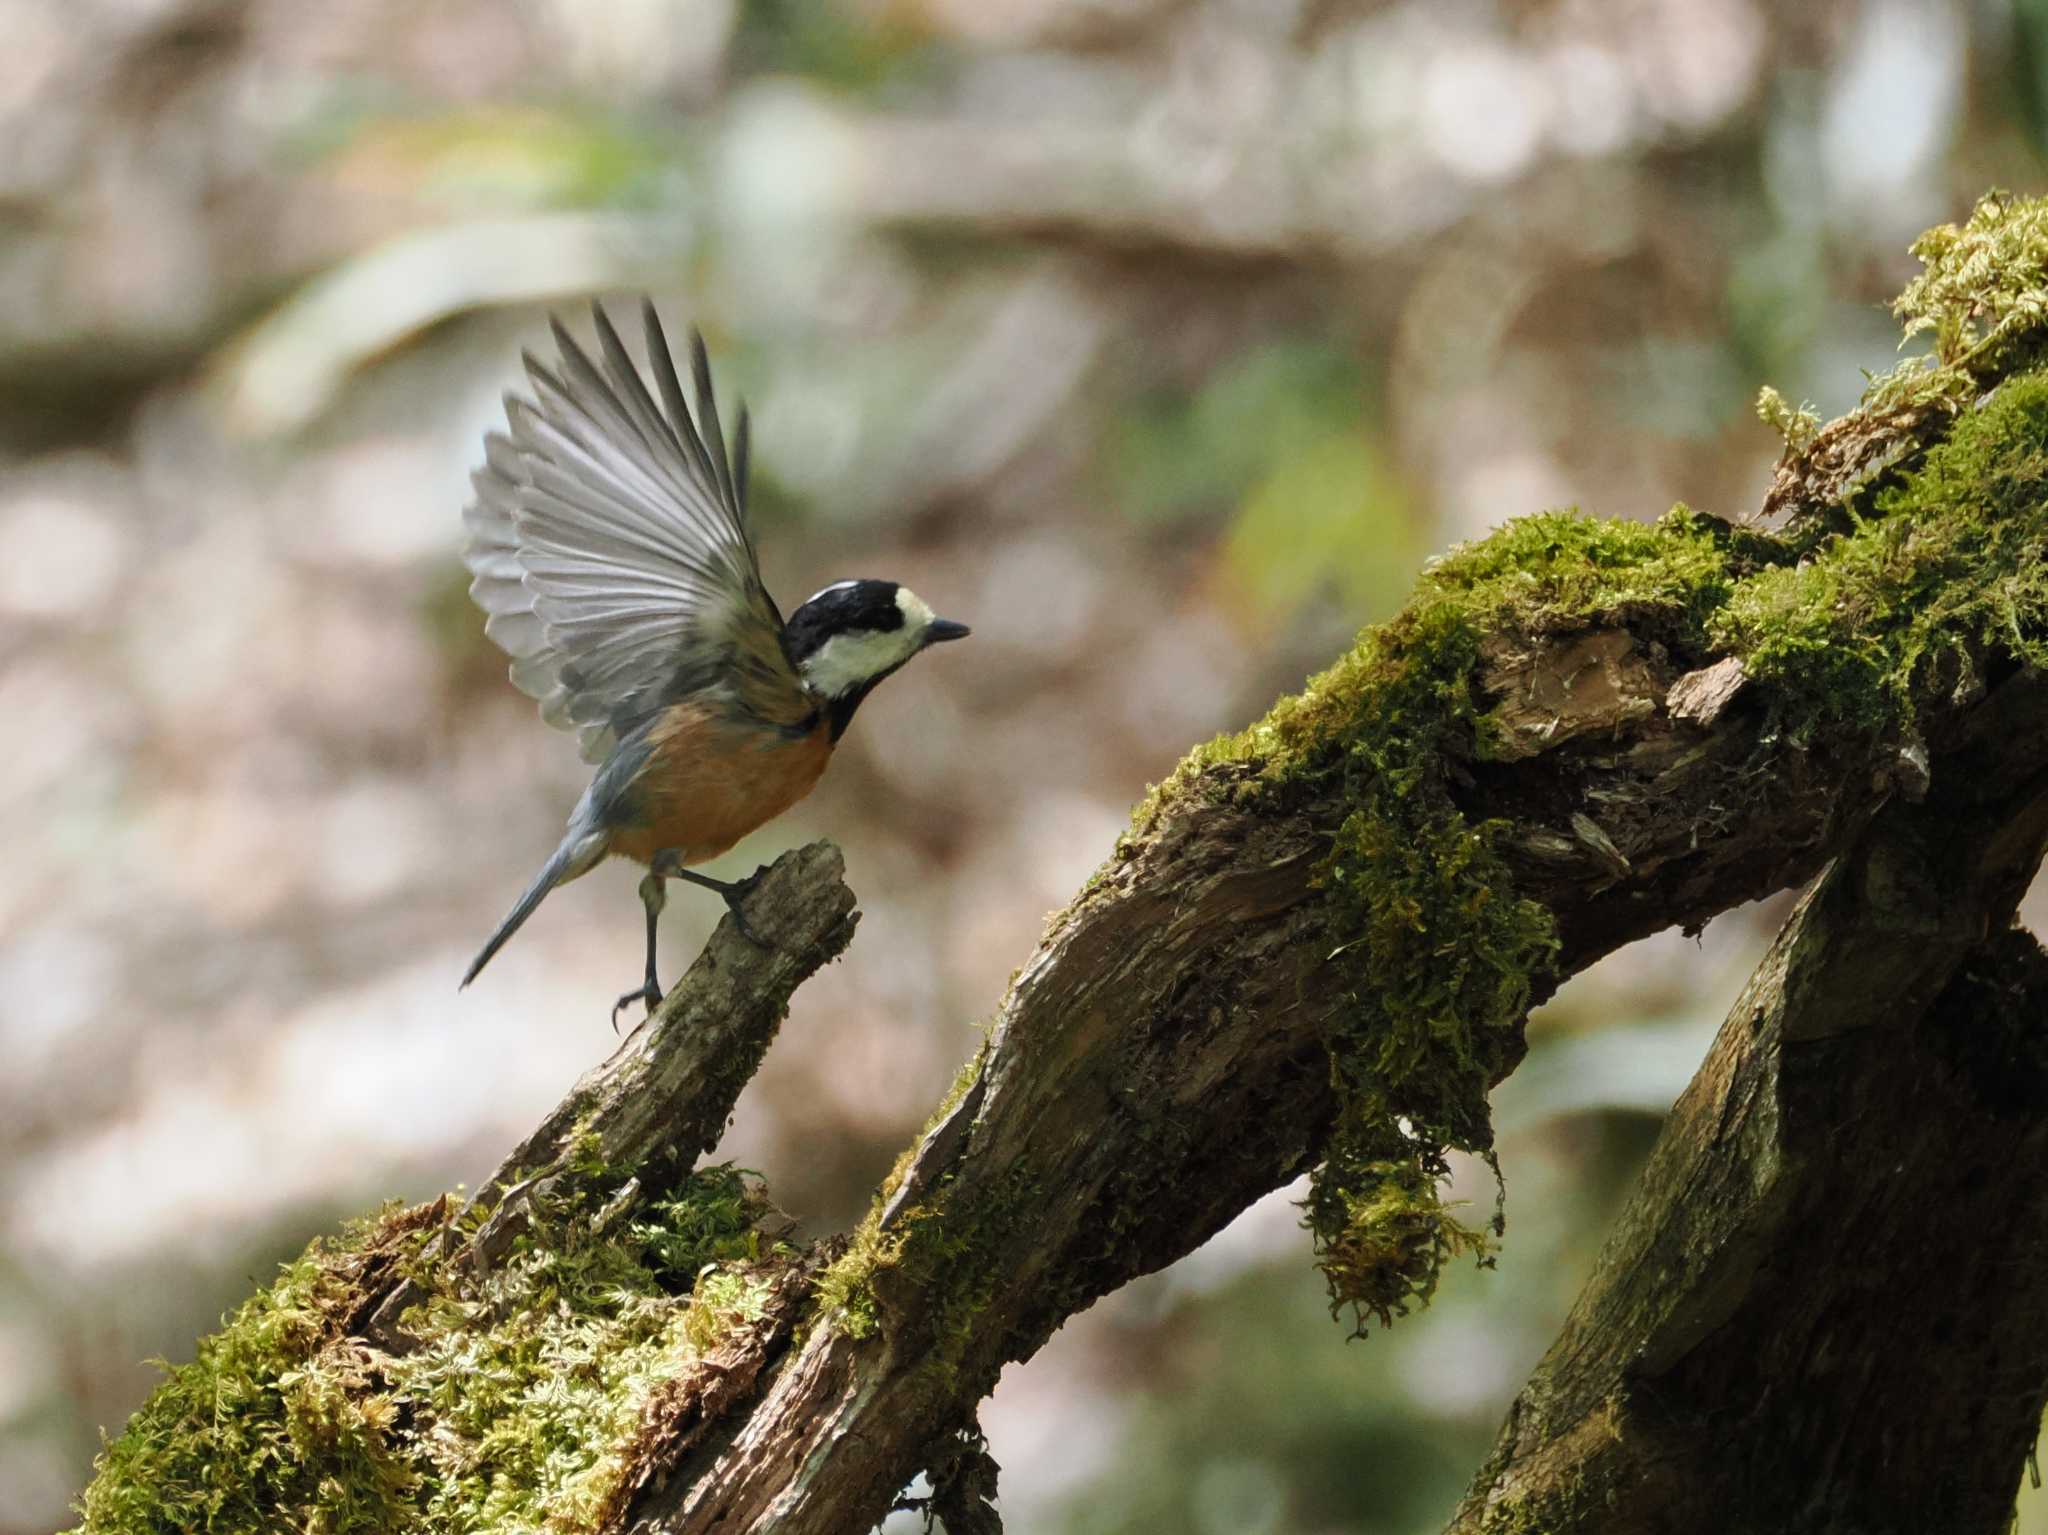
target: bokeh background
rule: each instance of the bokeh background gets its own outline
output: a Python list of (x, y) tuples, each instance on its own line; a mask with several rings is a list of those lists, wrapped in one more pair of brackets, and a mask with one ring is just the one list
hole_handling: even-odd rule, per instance
[[(2038, 0), (1213, 0), (0, 0), (0, 1509), (6, 1535), (60, 1526), (98, 1443), (222, 1311), (343, 1214), (475, 1179), (611, 1043), (607, 1002), (638, 975), (634, 879), (615, 867), (557, 894), (469, 993), (453, 982), (555, 836), (584, 778), (571, 739), (542, 729), (468, 607), (457, 552), (467, 473), (549, 305), (645, 289), (707, 330), (724, 384), (755, 407), (757, 514), (769, 583), (788, 601), (847, 574), (902, 578), (977, 633), (910, 669), (868, 703), (820, 791), (725, 862), (734, 874), (805, 837), (837, 838), (866, 913), (852, 954), (804, 991), (726, 1146), (818, 1234), (845, 1225), (950, 1078), (1042, 924), (1107, 852), (1131, 802), (1195, 740), (1244, 721), (1396, 603), (1429, 552), (1544, 506), (1645, 518), (1678, 499), (1731, 516), (1755, 507), (1777, 445), (1751, 412), (1761, 382), (1837, 412), (1892, 358), (1908, 238), (1995, 184), (2037, 192), (2048, 179), (2048, 5)], [(1459, 1271), (1431, 1312), (1361, 1344), (1328, 1317), (1293, 1204), (1276, 1195), (1187, 1261), (1100, 1304), (1004, 1381), (985, 1414), (1013, 1535), (1172, 1530), (1253, 1535), (1436, 1530), (1569, 1303), (1667, 1105), (1783, 909), (1781, 902), (1619, 954), (1539, 1014), (1531, 1060), (1498, 1096), (1511, 1228), (1497, 1272)], [(680, 888), (667, 917), (667, 973), (695, 952), (717, 906)]]

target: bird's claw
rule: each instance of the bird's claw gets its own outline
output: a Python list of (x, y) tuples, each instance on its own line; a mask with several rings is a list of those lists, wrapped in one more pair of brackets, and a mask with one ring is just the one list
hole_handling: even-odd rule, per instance
[(612, 1010), (612, 1024), (615, 1034), (619, 1031), (619, 1014), (632, 1003), (639, 1001), (646, 1003), (647, 1015), (651, 1015), (662, 999), (663, 994), (659, 986), (651, 981), (640, 987), (619, 996)]
[(754, 874), (731, 883), (724, 893), (729, 912), (740, 935), (757, 948), (772, 949), (774, 945), (761, 937), (750, 925), (743, 908), (743, 903), (763, 878), (765, 870), (757, 870)]

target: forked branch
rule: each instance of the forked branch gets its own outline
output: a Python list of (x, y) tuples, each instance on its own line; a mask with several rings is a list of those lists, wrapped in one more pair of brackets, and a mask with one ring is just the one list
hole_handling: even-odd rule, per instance
[[(309, 1255), (180, 1369), (109, 1451), (85, 1506), (91, 1530), (159, 1529), (196, 1510), (221, 1529), (319, 1517), (338, 1530), (506, 1522), (653, 1532), (862, 1532), (922, 1470), (937, 1477), (936, 1505), (982, 1524), (991, 1463), (975, 1452), (974, 1409), (1002, 1372), (1101, 1295), (1192, 1250), (1261, 1195), (1315, 1169), (1309, 1218), (1338, 1302), (1383, 1321), (1426, 1299), (1445, 1258), (1479, 1243), (1436, 1199), (1448, 1151), (1491, 1152), (1485, 1093), (1520, 1059), (1526, 1007), (1614, 948), (1834, 870), (1802, 906), (1678, 1113), (1602, 1275), (1521, 1403), (1458, 1526), (1483, 1531), (1710, 1527), (1676, 1481), (1751, 1463), (1745, 1445), (1829, 1459), (1817, 1486), (1861, 1489), (1855, 1508), (1954, 1506), (1982, 1529), (2039, 1409), (2044, 1362), (2041, 1305), (2037, 1198), (1995, 1211), (1997, 1169), (2041, 1162), (2040, 955), (2004, 930), (2043, 842), (2048, 720), (2048, 376), (2034, 370), (2048, 326), (2048, 211), (1988, 200), (1968, 229), (1925, 248), (1944, 335), (1969, 339), (1981, 313), (2000, 339), (1887, 381), (1869, 409), (1793, 445), (1772, 496), (1781, 531), (1735, 526), (1680, 508), (1655, 525), (1530, 517), (1432, 566), (1405, 612), (1244, 733), (1191, 754), (1015, 976), (983, 1053), (854, 1234), (804, 1250), (734, 1174), (691, 1166), (713, 1142), (795, 987), (851, 936), (851, 904), (829, 849), (785, 857), (754, 900), (772, 954), (722, 932), (657, 1017), (516, 1151), (472, 1211), (399, 1213)], [(1932, 1401), (1961, 1423), (1902, 1454), (1898, 1436), (1925, 1432)], [(1726, 1491), (1730, 1508), (1772, 1509), (1758, 1485)]]

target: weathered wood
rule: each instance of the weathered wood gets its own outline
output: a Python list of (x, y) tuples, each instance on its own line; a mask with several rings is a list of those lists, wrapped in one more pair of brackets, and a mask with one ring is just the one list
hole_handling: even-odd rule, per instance
[[(482, 1219), (458, 1246), (452, 1222), (435, 1256), (486, 1267), (519, 1233), (527, 1200), (576, 1157), (648, 1169), (627, 1194), (628, 1200), (659, 1192), (660, 1177), (685, 1175), (721, 1138), (740, 1091), (751, 1078), (780, 1026), (796, 988), (846, 949), (859, 918), (840, 852), (826, 841), (784, 853), (765, 873), (747, 904), (749, 921), (766, 946), (748, 941), (727, 914), (683, 978), (602, 1064), (590, 1071), (479, 1187), (461, 1214)], [(372, 1308), (363, 1334), (388, 1350), (407, 1346), (401, 1316), (423, 1293), (405, 1280)]]
[(642, 1409), (642, 1428), (632, 1453), (634, 1471), (616, 1489), (593, 1525), (603, 1535), (622, 1529), (629, 1511), (650, 1489), (660, 1489), (687, 1455), (715, 1434), (755, 1392), (761, 1376), (779, 1357), (808, 1302), (817, 1267), (815, 1262), (770, 1265), (758, 1315), (728, 1326), (713, 1348), (687, 1369), (662, 1384)]
[(2048, 839), (2048, 681), (2023, 675), (1995, 693), (1921, 805), (1895, 803), (1806, 896), (1734, 1006), (1706, 1062), (1668, 1119), (1639, 1187), (1564, 1330), (1514, 1404), (1496, 1450), (1450, 1527), (1458, 1535), (1510, 1530), (1571, 1532), (1903, 1531), (1998, 1535), (2009, 1527), (2017, 1475), (2048, 1401), (2048, 952), (2008, 924)]
[(854, 895), (844, 882), (844, 859), (835, 845), (821, 841), (784, 853), (767, 869), (747, 903), (749, 922), (763, 944), (744, 938), (730, 914), (722, 918), (704, 950), (656, 1009), (636, 1026), (606, 1061), (586, 1075), (528, 1137), (509, 1154), (478, 1196), (488, 1201), (491, 1191), (558, 1161), (576, 1138), (587, 1138), (607, 1163), (646, 1162), (660, 1155), (688, 1165), (712, 1148), (722, 1136), (741, 1088), (750, 1080), (786, 1014), (794, 990), (848, 947), (858, 920)]
[[(1324, 960), (1333, 941), (1308, 881), (1343, 807), (1318, 802), (1276, 819), (1250, 814), (1219, 796), (1183, 803), (1071, 907), (1018, 975), (999, 1015), (977, 1091), (924, 1142), (892, 1211), (900, 1227), (919, 1209), (971, 1236), (972, 1296), (945, 1295), (956, 1274), (877, 1275), (880, 1323), (876, 1336), (856, 1340), (825, 1319), (798, 1348), (726, 1448), (686, 1464), (634, 1513), (634, 1530), (823, 1532), (856, 1529), (877, 1518), (1012, 1361), (1029, 1357), (1064, 1319), (1105, 1293), (1192, 1250), (1254, 1199), (1292, 1179), (1316, 1159), (1333, 1108), (1323, 1036), (1347, 1002)], [(1600, 668), (1599, 728), (1474, 777), (1471, 813), (1505, 819), (1521, 876), (1559, 915), (1562, 976), (1671, 921), (1693, 921), (1813, 874), (1896, 792), (1896, 742), (1819, 740), (1801, 747), (1770, 731), (1765, 713), (1733, 699), (1708, 726), (1673, 716), (1666, 701), (1692, 661), (1632, 637), (1532, 636), (1488, 675), (1490, 696), (1528, 696), (1530, 677)], [(1936, 773), (2010, 790), (2016, 758), (1987, 762), (1985, 742), (2025, 746), (2012, 701), (2036, 695), (2030, 678), (2000, 689), (1997, 708), (1966, 693), (1984, 727), (1949, 731)], [(1555, 805), (1601, 805), (1608, 849), (1593, 848), (1558, 825)]]

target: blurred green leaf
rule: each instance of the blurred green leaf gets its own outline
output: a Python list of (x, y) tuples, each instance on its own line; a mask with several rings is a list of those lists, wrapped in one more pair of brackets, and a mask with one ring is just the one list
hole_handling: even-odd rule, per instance
[(1243, 596), (1261, 616), (1278, 619), (1325, 590), (1367, 614), (1384, 612), (1398, 600), (1412, 574), (1414, 546), (1408, 501), (1375, 436), (1367, 388), (1350, 353), (1327, 343), (1288, 343), (1250, 351), (1216, 371), (1195, 395), (1154, 397), (1122, 422), (1114, 451), (1120, 506), (1141, 522), (1169, 523), (1235, 509), (1224, 543), (1225, 566)]
[(734, 70), (739, 75), (791, 74), (859, 93), (893, 84), (934, 58), (930, 36), (913, 7), (898, 5), (867, 8), (859, 14), (842, 0), (744, 0), (732, 47)]
[(1330, 587), (1347, 608), (1369, 617), (1386, 613), (1399, 603), (1412, 577), (1413, 549), (1406, 506), (1375, 445), (1355, 427), (1348, 431), (1332, 431), (1306, 442), (1271, 468), (1242, 501), (1225, 543), (1228, 566), (1256, 607), (1266, 615), (1283, 615)]
[(1608, 393), (1618, 409), (1618, 419), (1632, 431), (1682, 441), (1706, 442), (1715, 438), (1733, 420), (1752, 416), (1754, 395), (1730, 347), (1717, 340), (1697, 340), (1668, 336), (1644, 336), (1632, 344), (1612, 348), (1607, 355)]
[(1730, 265), (1725, 300), (1738, 370), (1749, 377), (1782, 379), (1804, 359), (1828, 313), (1829, 274), (1824, 264), (1825, 253), (1816, 231), (1786, 227), (1736, 253)]
[[(1063, 1522), (1070, 1535), (1122, 1535), (1139, 1531), (1258, 1532), (1268, 1535), (1421, 1531), (1439, 1527), (1491, 1437), (1488, 1418), (1449, 1419), (1421, 1410), (1403, 1386), (1402, 1357), (1421, 1354), (1419, 1347), (1342, 1348), (1329, 1341), (1326, 1298), (1300, 1271), (1265, 1269), (1182, 1308), (1173, 1319), (1164, 1357), (1127, 1359), (1128, 1378), (1146, 1380), (1150, 1388), (1128, 1401), (1133, 1412), (1112, 1472), (1090, 1482)], [(1160, 1346), (1141, 1335), (1133, 1347)]]

